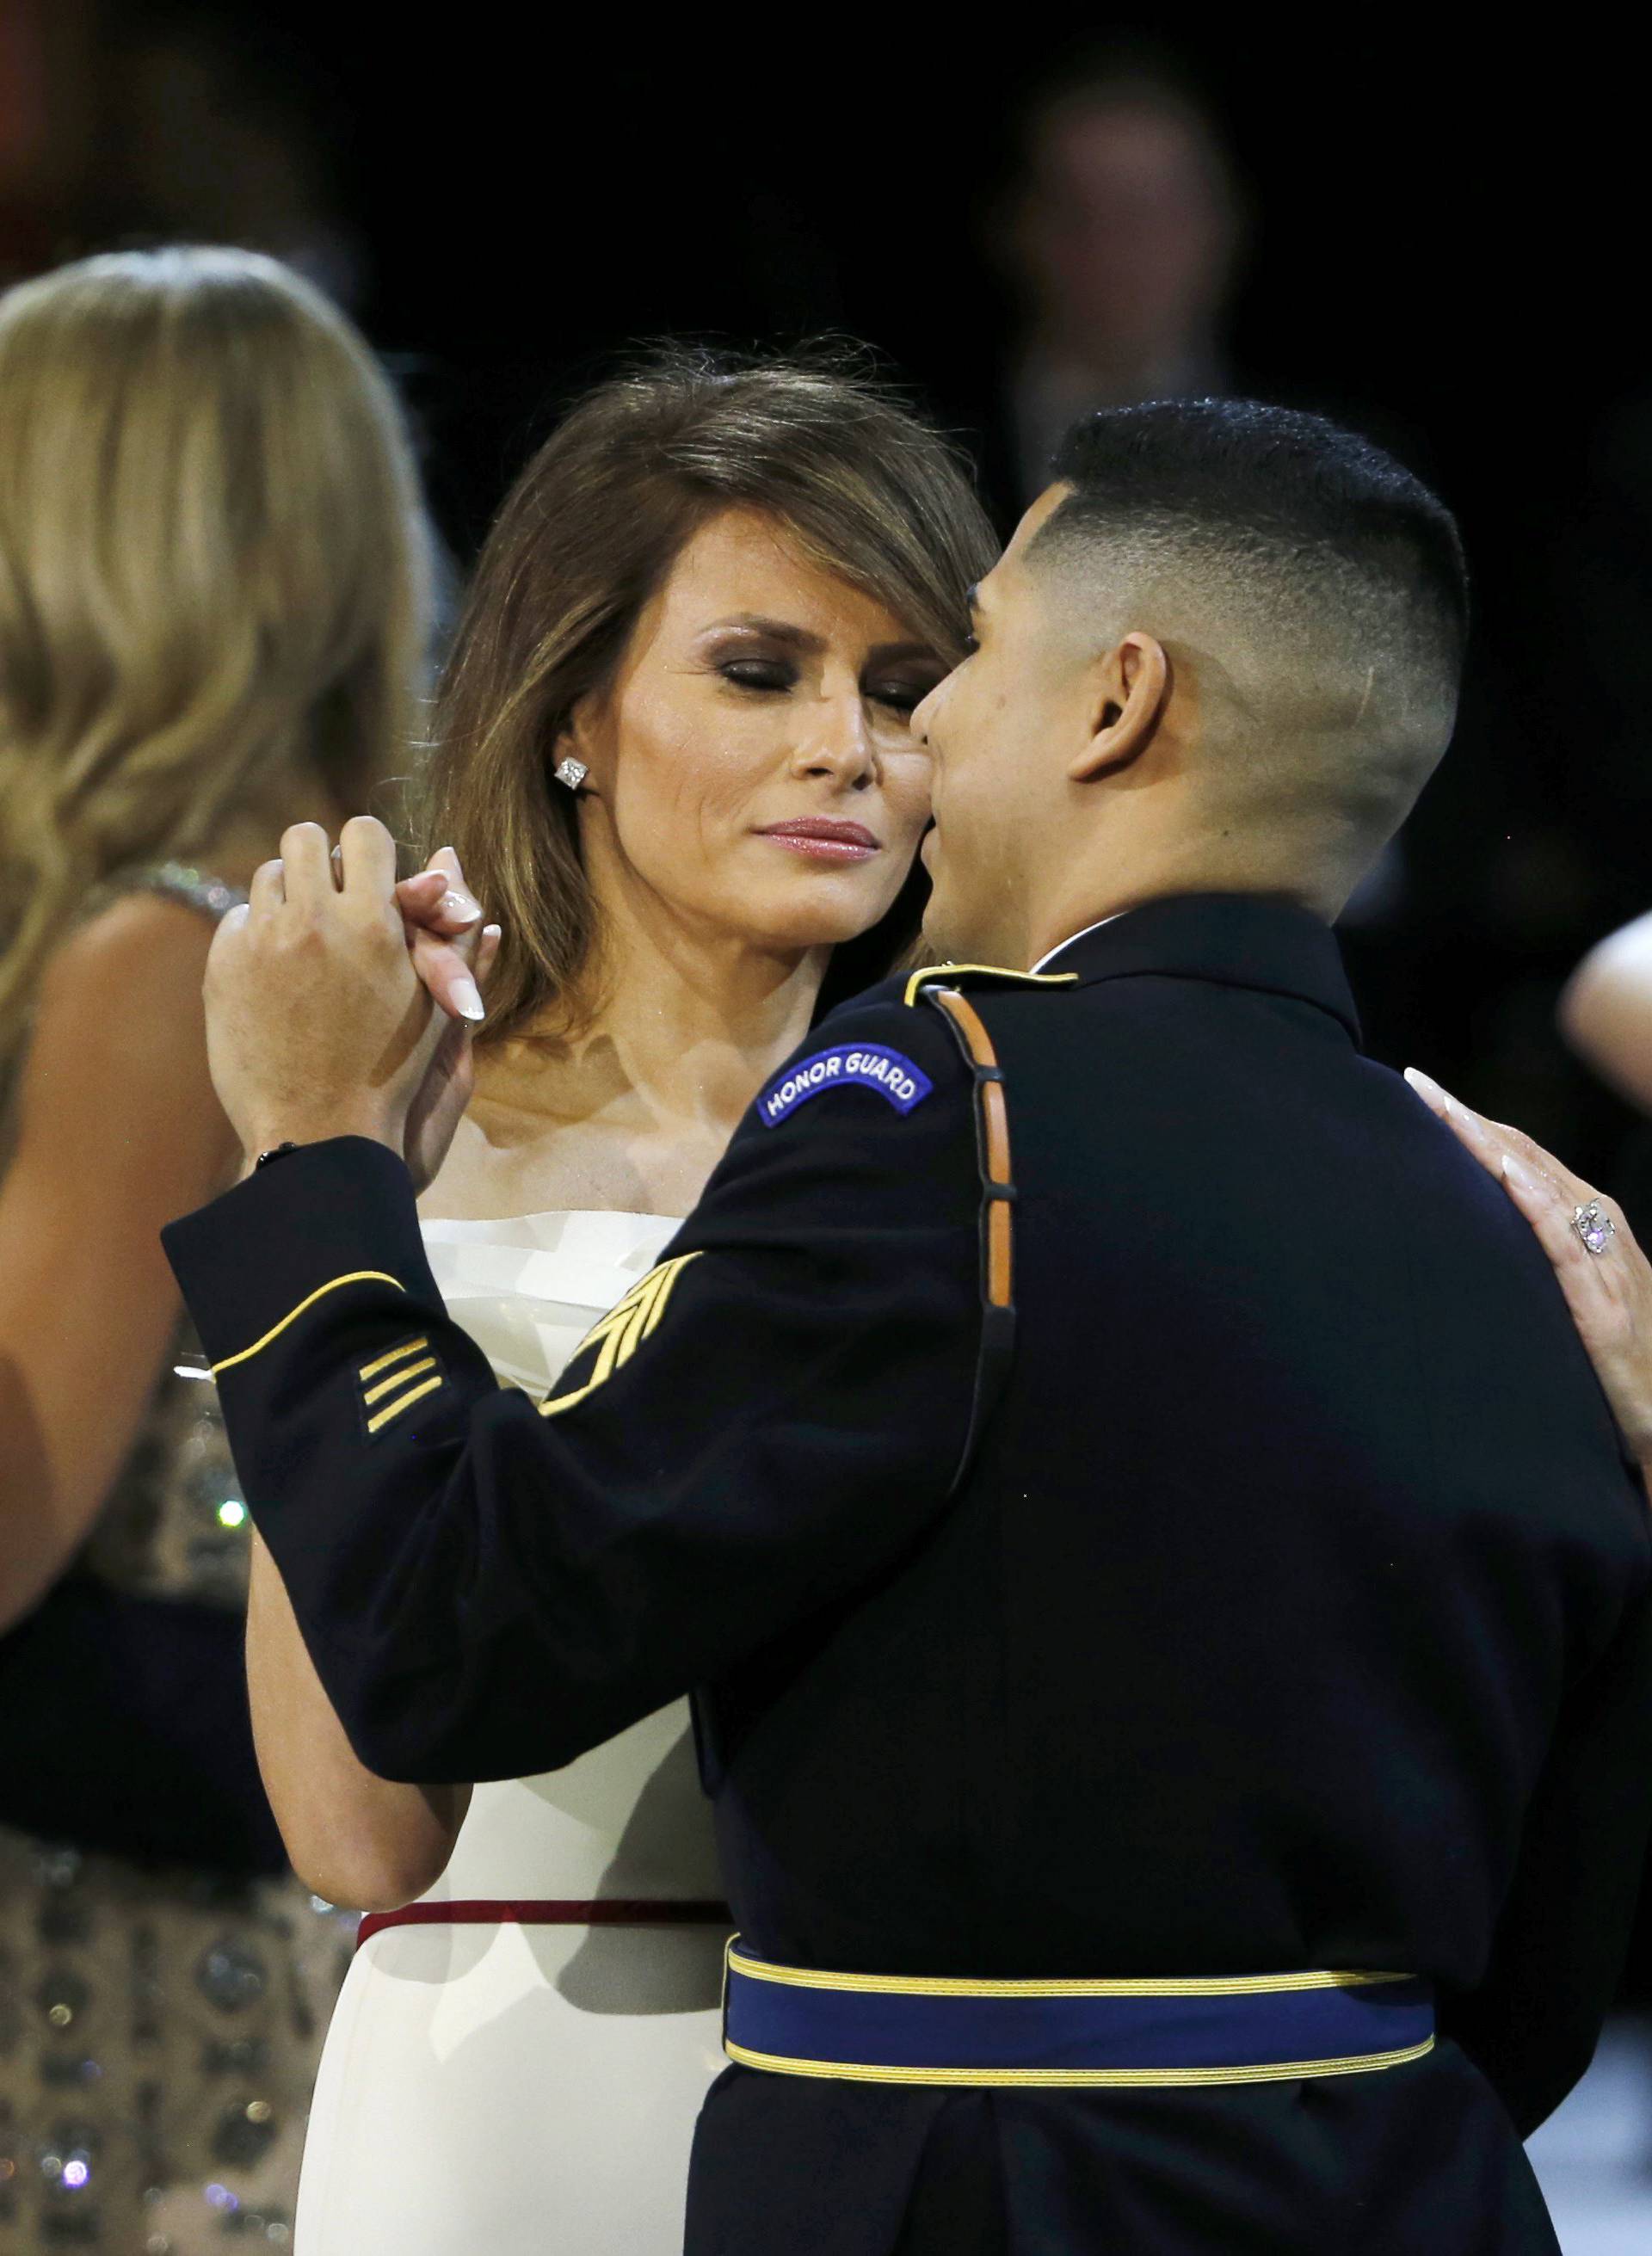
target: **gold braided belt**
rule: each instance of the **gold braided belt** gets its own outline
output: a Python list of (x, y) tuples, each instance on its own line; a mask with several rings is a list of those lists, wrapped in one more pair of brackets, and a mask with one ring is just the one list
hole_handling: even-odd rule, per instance
[(1232, 2084), (1371, 2072), (1399, 2066), (1424, 2056), (1435, 2044), (1433, 1992), (1425, 1979), (1398, 1972), (1310, 1971), (1227, 1978), (999, 1980), (858, 1974), (790, 1967), (762, 1960), (742, 1949), (737, 1935), (728, 1948), (724, 2000), (724, 2050), (732, 2062), (771, 2073), (860, 2081), (957, 2086), (1172, 2087)]

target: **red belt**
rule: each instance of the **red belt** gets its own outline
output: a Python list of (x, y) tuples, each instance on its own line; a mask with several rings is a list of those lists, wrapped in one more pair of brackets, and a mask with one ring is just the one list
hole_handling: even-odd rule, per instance
[(631, 1926), (724, 1925), (732, 1929), (733, 1921), (726, 1904), (712, 1900), (681, 1900), (604, 1899), (586, 1900), (462, 1900), (415, 1902), (394, 1910), (362, 1915), (356, 1939), (357, 1948), (379, 1931), (406, 1926), (485, 1924)]

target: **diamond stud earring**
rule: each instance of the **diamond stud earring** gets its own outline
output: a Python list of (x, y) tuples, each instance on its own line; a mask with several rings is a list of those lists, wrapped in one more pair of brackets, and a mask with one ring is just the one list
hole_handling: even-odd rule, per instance
[(586, 779), (589, 771), (587, 765), (569, 756), (559, 763), (554, 771), (554, 779), (576, 794)]

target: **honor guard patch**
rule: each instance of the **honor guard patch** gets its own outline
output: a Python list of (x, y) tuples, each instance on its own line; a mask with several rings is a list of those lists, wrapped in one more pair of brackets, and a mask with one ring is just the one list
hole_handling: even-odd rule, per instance
[(857, 1087), (873, 1090), (902, 1114), (907, 1114), (932, 1092), (932, 1081), (913, 1061), (895, 1049), (877, 1044), (840, 1044), (815, 1054), (788, 1068), (763, 1090), (755, 1102), (765, 1126), (776, 1127), (802, 1103), (833, 1089)]
[(409, 1338), (360, 1367), (357, 1374), (361, 1412), (366, 1437), (372, 1440), (414, 1404), (442, 1387), (446, 1374), (427, 1336)]

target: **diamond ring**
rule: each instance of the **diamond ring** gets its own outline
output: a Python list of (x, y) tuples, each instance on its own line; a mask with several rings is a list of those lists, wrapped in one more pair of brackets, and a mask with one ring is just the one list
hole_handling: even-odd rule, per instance
[(1604, 1253), (1616, 1233), (1614, 1224), (1597, 1198), (1575, 1209), (1571, 1226), (1590, 1254), (1598, 1256)]

